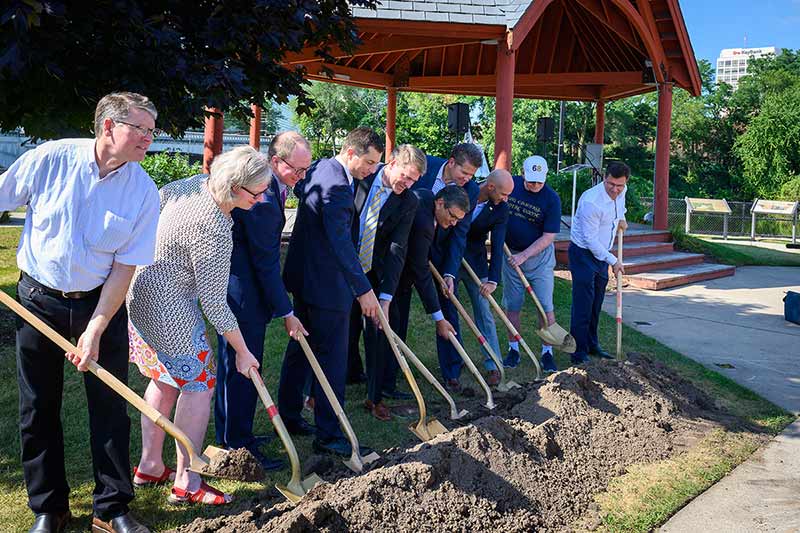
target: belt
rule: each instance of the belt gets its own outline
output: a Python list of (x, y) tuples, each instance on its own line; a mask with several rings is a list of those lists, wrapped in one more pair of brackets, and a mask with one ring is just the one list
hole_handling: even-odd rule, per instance
[(19, 279), (39, 289), (44, 293), (54, 296), (69, 299), (81, 299), (100, 294), (103, 284), (97, 287), (88, 291), (78, 291), (66, 292), (51, 288), (44, 285), (23, 271), (22, 271)]

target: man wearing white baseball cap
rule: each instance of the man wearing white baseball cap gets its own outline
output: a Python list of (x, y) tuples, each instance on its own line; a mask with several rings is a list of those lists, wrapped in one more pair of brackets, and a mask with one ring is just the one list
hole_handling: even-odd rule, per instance
[[(520, 314), (524, 299), (525, 289), (513, 266), (519, 266), (532, 287), (544, 310), (550, 326), (555, 323), (553, 300), (554, 277), (553, 272), (556, 262), (553, 242), (560, 229), (561, 202), (557, 192), (545, 183), (548, 169), (546, 160), (539, 155), (526, 158), (523, 164), (524, 176), (514, 176), (514, 189), (508, 200), (510, 211), (505, 241), (512, 253), (503, 266), (503, 306), (508, 317), (516, 328), (520, 330)], [(509, 335), (509, 350), (503, 364), (507, 367), (516, 367), (520, 361), (518, 342)], [(541, 361), (544, 372), (557, 371), (551, 346), (543, 344)]]

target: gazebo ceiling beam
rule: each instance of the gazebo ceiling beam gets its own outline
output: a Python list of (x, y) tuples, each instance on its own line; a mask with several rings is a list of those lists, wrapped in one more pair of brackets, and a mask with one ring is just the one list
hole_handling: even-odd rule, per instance
[(591, 64), (590, 57), (587, 51), (587, 48), (584, 42), (582, 32), (579, 31), (576, 25), (571, 12), (570, 9), (565, 9), (565, 13), (575, 36), (573, 41), (577, 42), (580, 48), (586, 62), (586, 64)]
[[(393, 85), (393, 76), (387, 74), (337, 65), (333, 64), (320, 62), (319, 64), (310, 64), (304, 65), (308, 71), (307, 78), (321, 81), (334, 82), (346, 82), (350, 81), (360, 83), (377, 88), (385, 88)], [(333, 72), (333, 77), (329, 76), (322, 68), (327, 68)]]
[(623, 15), (621, 17), (618, 10), (608, 10), (606, 2), (602, 0), (576, 0), (577, 3), (592, 15), (606, 27), (617, 35), (621, 39), (634, 48), (639, 49), (641, 44), (636, 41), (635, 36)]
[(695, 96), (699, 96), (701, 92), (701, 80), (699, 70), (695, 58), (692, 46), (686, 29), (681, 10), (676, 0), (666, 0), (667, 5), (671, 14), (670, 18), (673, 22), (677, 32), (681, 49), (685, 55), (684, 59), (686, 66), (687, 75), (691, 83), (684, 85), (687, 87), (692, 86), (692, 92)]
[[(387, 36), (366, 41), (351, 53), (346, 52), (339, 47), (335, 47), (330, 51), (330, 55), (337, 59), (393, 52), (401, 52), (458, 45), (479, 43), (483, 39), (476, 39), (472, 34), (469, 38), (427, 37), (400, 35)], [(316, 54), (316, 50), (308, 50), (303, 52), (287, 54), (283, 62), (289, 64), (295, 64), (318, 61), (324, 59)]]
[[(515, 74), (515, 87), (557, 86), (562, 87), (574, 85), (607, 85), (611, 79), (616, 83), (625, 84), (641, 84), (642, 75), (640, 71), (631, 71), (627, 72), (602, 72), (568, 73), (528, 74)], [(495, 75), (476, 75), (474, 76), (438, 76), (434, 77), (416, 76), (410, 77), (408, 85), (404, 90), (411, 90), (452, 89), (457, 86), (460, 90), (478, 87), (493, 87), (495, 80)]]
[(546, 9), (550, 6), (554, 0), (536, 0), (530, 5), (514, 27), (511, 33), (511, 40), (509, 47), (511, 51), (516, 51), (524, 42), (525, 38), (533, 27), (541, 18)]
[[(636, 30), (643, 42), (647, 50), (647, 54), (653, 62), (653, 68), (656, 79), (659, 83), (663, 83), (665, 79), (664, 71), (668, 65), (660, 39), (652, 34), (641, 15), (634, 7), (629, 0), (610, 0), (622, 11)], [(642, 0), (646, 2), (650, 0)]]
[[(614, 29), (604, 24), (605, 30), (596, 32), (596, 37), (600, 44), (601, 49), (615, 55), (617, 60), (625, 64), (625, 68), (634, 69), (639, 69), (643, 67), (639, 58), (637, 58), (631, 50), (631, 46), (627, 46), (628, 42), (623, 39), (621, 43), (614, 37), (618, 35)], [(576, 12), (576, 16), (581, 22), (585, 32), (591, 33), (592, 22), (593, 14), (589, 11), (575, 7)], [(634, 49), (642, 53), (638, 45), (633, 45)], [(615, 9), (610, 12), (617, 12)]]

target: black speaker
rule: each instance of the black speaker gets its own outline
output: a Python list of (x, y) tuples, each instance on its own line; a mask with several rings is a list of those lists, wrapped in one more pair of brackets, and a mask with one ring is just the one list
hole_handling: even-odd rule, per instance
[(554, 136), (554, 132), (555, 126), (554, 119), (550, 117), (540, 117), (537, 121), (537, 140), (540, 142), (549, 142), (553, 140)]
[(470, 121), (469, 116), (469, 106), (465, 103), (454, 103), (448, 105), (448, 129), (452, 132), (458, 134), (465, 133), (469, 128)]

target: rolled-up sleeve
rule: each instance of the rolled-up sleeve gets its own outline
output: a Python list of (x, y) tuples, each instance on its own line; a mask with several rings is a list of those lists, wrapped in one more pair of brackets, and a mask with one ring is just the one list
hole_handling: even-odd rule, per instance
[(205, 315), (219, 334), (237, 329), (238, 325), (236, 318), (227, 303), (227, 290), (230, 271), (230, 261), (233, 245), (229, 230), (227, 235), (221, 232), (204, 232), (195, 244), (191, 248), (191, 260), (194, 271), (199, 301)]

